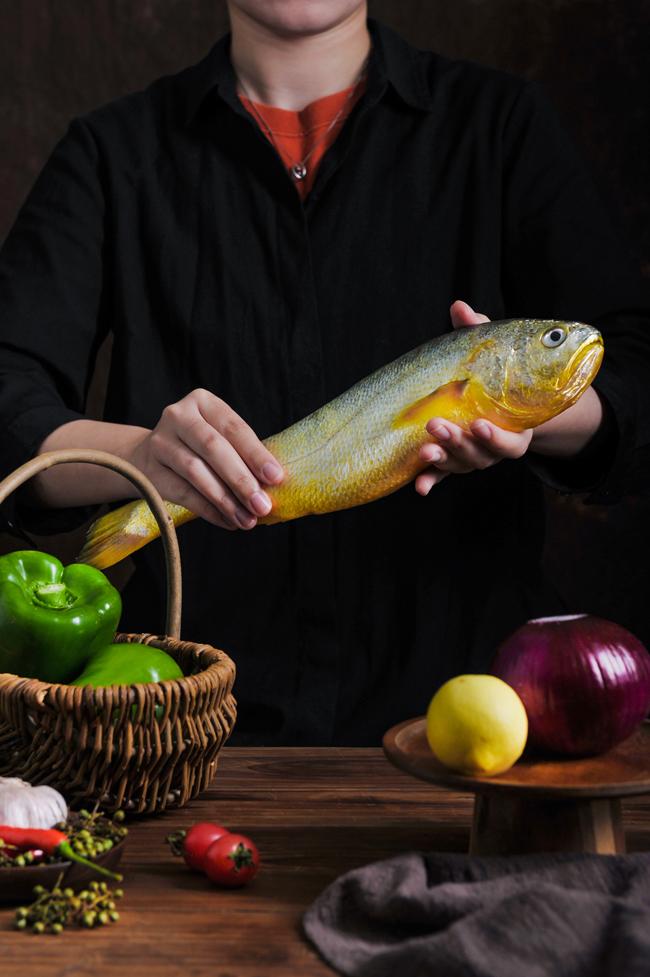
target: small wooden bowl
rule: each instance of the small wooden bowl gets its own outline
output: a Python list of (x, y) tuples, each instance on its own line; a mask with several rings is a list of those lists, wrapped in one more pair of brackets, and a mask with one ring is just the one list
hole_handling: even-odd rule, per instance
[[(92, 880), (107, 881), (110, 885), (110, 880), (82, 865), (68, 861), (19, 867), (0, 867), (0, 904), (11, 905), (30, 904), (34, 899), (33, 888), (38, 885), (51, 889), (56, 883), (61, 873), (65, 873), (60, 885), (72, 887), (76, 892)], [(123, 855), (126, 840), (125, 838), (95, 860), (102, 867), (115, 871)]]

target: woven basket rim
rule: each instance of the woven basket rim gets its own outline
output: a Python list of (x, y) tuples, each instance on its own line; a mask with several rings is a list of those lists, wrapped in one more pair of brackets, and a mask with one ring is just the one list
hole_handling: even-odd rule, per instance
[[(181, 690), (196, 685), (196, 680), (204, 676), (210, 679), (224, 679), (224, 673), (236, 673), (235, 663), (225, 651), (205, 643), (189, 642), (163, 635), (155, 635), (147, 633), (132, 633), (116, 632), (115, 643), (141, 644), (166, 650), (174, 646), (211, 659), (199, 672), (177, 678), (141, 683), (118, 683), (108, 686), (75, 686), (65, 683), (48, 682), (8, 672), (0, 672), (0, 698), (21, 690), (31, 698), (42, 703), (51, 694), (56, 696), (62, 690), (66, 690), (74, 699), (81, 700), (98, 699), (101, 703), (109, 691), (112, 696), (118, 695), (120, 690), (133, 690), (145, 696), (153, 695), (158, 686), (172, 687), (176, 686)], [(145, 641), (124, 640), (135, 638), (151, 640)]]

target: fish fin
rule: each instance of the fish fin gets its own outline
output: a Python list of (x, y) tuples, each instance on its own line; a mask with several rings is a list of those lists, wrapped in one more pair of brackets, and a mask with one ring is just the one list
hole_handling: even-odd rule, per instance
[(469, 381), (465, 379), (451, 381), (441, 386), (431, 393), (411, 404), (397, 415), (392, 424), (393, 428), (408, 427), (420, 423), (424, 424), (433, 417), (440, 416), (453, 421), (460, 420), (459, 415), (463, 404)]

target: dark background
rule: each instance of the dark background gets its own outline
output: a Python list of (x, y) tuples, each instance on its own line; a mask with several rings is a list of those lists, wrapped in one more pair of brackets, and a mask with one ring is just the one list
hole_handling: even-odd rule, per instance
[[(648, 184), (650, 137), (650, 0), (386, 0), (370, 0), (370, 12), (417, 45), (453, 57), (467, 58), (541, 81), (583, 153), (645, 277), (650, 278), (650, 195)], [(196, 61), (227, 28), (225, 3), (211, 0), (0, 0), (0, 240), (4, 239), (20, 205), (53, 146), (72, 117)], [(650, 543), (650, 500), (631, 497), (607, 508), (547, 493), (549, 527), (545, 566), (574, 611), (586, 611), (620, 621), (650, 645), (650, 609), (647, 590)], [(99, 417), (110, 345), (101, 352), (88, 412)], [(78, 552), (79, 535), (38, 540), (41, 546), (68, 560)], [(15, 541), (0, 536), (0, 551), (16, 547)]]

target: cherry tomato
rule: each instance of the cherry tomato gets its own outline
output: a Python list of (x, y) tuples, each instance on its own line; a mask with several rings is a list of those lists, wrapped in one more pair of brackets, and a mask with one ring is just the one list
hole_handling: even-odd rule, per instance
[(182, 854), (188, 866), (197, 871), (204, 871), (206, 854), (211, 845), (219, 839), (229, 834), (228, 829), (218, 824), (207, 822), (200, 822), (190, 827), (182, 841)]
[(248, 837), (238, 834), (228, 834), (213, 842), (208, 849), (204, 861), (204, 870), (209, 879), (216, 884), (227, 887), (236, 887), (243, 886), (254, 877), (258, 870), (260, 863), (259, 853), (254, 843)]

